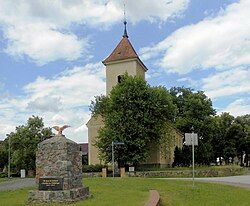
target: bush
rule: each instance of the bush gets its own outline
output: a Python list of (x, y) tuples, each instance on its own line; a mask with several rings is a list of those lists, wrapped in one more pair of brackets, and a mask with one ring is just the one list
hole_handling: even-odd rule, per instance
[(101, 172), (103, 167), (105, 167), (105, 166), (98, 164), (94, 165), (83, 165), (83, 167), (82, 171), (85, 172)]
[(18, 172), (14, 173), (11, 173), (11, 177), (20, 177), (20, 173)]
[(7, 173), (0, 173), (0, 178), (6, 178), (8, 176)]

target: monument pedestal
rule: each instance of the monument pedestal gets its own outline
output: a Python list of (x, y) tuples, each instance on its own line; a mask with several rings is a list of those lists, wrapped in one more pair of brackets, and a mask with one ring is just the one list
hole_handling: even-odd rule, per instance
[(71, 203), (69, 202), (74, 202), (85, 199), (89, 196), (89, 188), (87, 187), (81, 187), (83, 188), (78, 188), (74, 189), (57, 191), (44, 191), (34, 190), (29, 192), (29, 194), (28, 201), (31, 203), (51, 203), (56, 202), (61, 203), (66, 202)]
[(38, 146), (38, 150), (36, 156), (36, 183), (39, 185), (37, 190), (30, 191), (28, 196), (28, 200), (30, 203), (34, 203), (67, 202), (74, 202), (79, 200), (86, 199), (89, 195), (89, 188), (83, 186), (82, 181), (82, 157), (78, 147), (77, 143), (73, 142), (62, 135), (58, 136), (58, 135), (42, 142)]

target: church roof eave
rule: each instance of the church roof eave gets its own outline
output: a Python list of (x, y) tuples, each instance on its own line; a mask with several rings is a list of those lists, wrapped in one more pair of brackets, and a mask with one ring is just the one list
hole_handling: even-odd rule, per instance
[(140, 65), (141, 63), (141, 65), (146, 72), (148, 69), (145, 64), (141, 61), (139, 57), (134, 57), (136, 58), (132, 58), (120, 59), (107, 62), (102, 61), (102, 63), (106, 66), (112, 64), (114, 64), (124, 62), (135, 60), (139, 62)]

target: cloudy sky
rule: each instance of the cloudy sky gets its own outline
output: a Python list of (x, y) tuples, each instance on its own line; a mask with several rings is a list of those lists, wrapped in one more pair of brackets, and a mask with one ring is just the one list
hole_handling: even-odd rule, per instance
[[(36, 115), (43, 117), (46, 126), (69, 124), (73, 126), (65, 133), (69, 138), (78, 142), (87, 142), (87, 129), (85, 125), (90, 117), (89, 106), (95, 95), (105, 94), (105, 69), (101, 62), (109, 55), (121, 38), (123, 31), (123, 0), (117, 0), (18, 0), (0, 0), (0, 139), (4, 139), (6, 134), (14, 130), (16, 126), (25, 123), (29, 116)], [(219, 114), (224, 111), (229, 112), (235, 116), (250, 113), (250, 11), (250, 0), (135, 0), (125, 0), (126, 5), (129, 37), (137, 52), (149, 69), (147, 73), (147, 81), (152, 85), (164, 85), (168, 88), (175, 86), (184, 86), (204, 91), (213, 100), (213, 104)]]

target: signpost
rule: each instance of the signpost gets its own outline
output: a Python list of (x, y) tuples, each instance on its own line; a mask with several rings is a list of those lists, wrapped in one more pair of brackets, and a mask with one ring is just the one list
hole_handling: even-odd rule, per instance
[(8, 145), (8, 177), (10, 180), (10, 163), (11, 159), (10, 154), (11, 156), (10, 149), (10, 136), (7, 138), (9, 138)]
[(192, 177), (193, 175), (193, 188), (194, 186), (194, 148), (195, 144), (197, 147), (198, 143), (198, 137), (197, 133), (191, 132), (193, 133), (185, 133), (185, 145), (192, 145), (192, 161), (193, 173)]
[(122, 142), (116, 142), (112, 141), (112, 165), (113, 177), (114, 179), (114, 146), (117, 145), (124, 145), (124, 143)]

